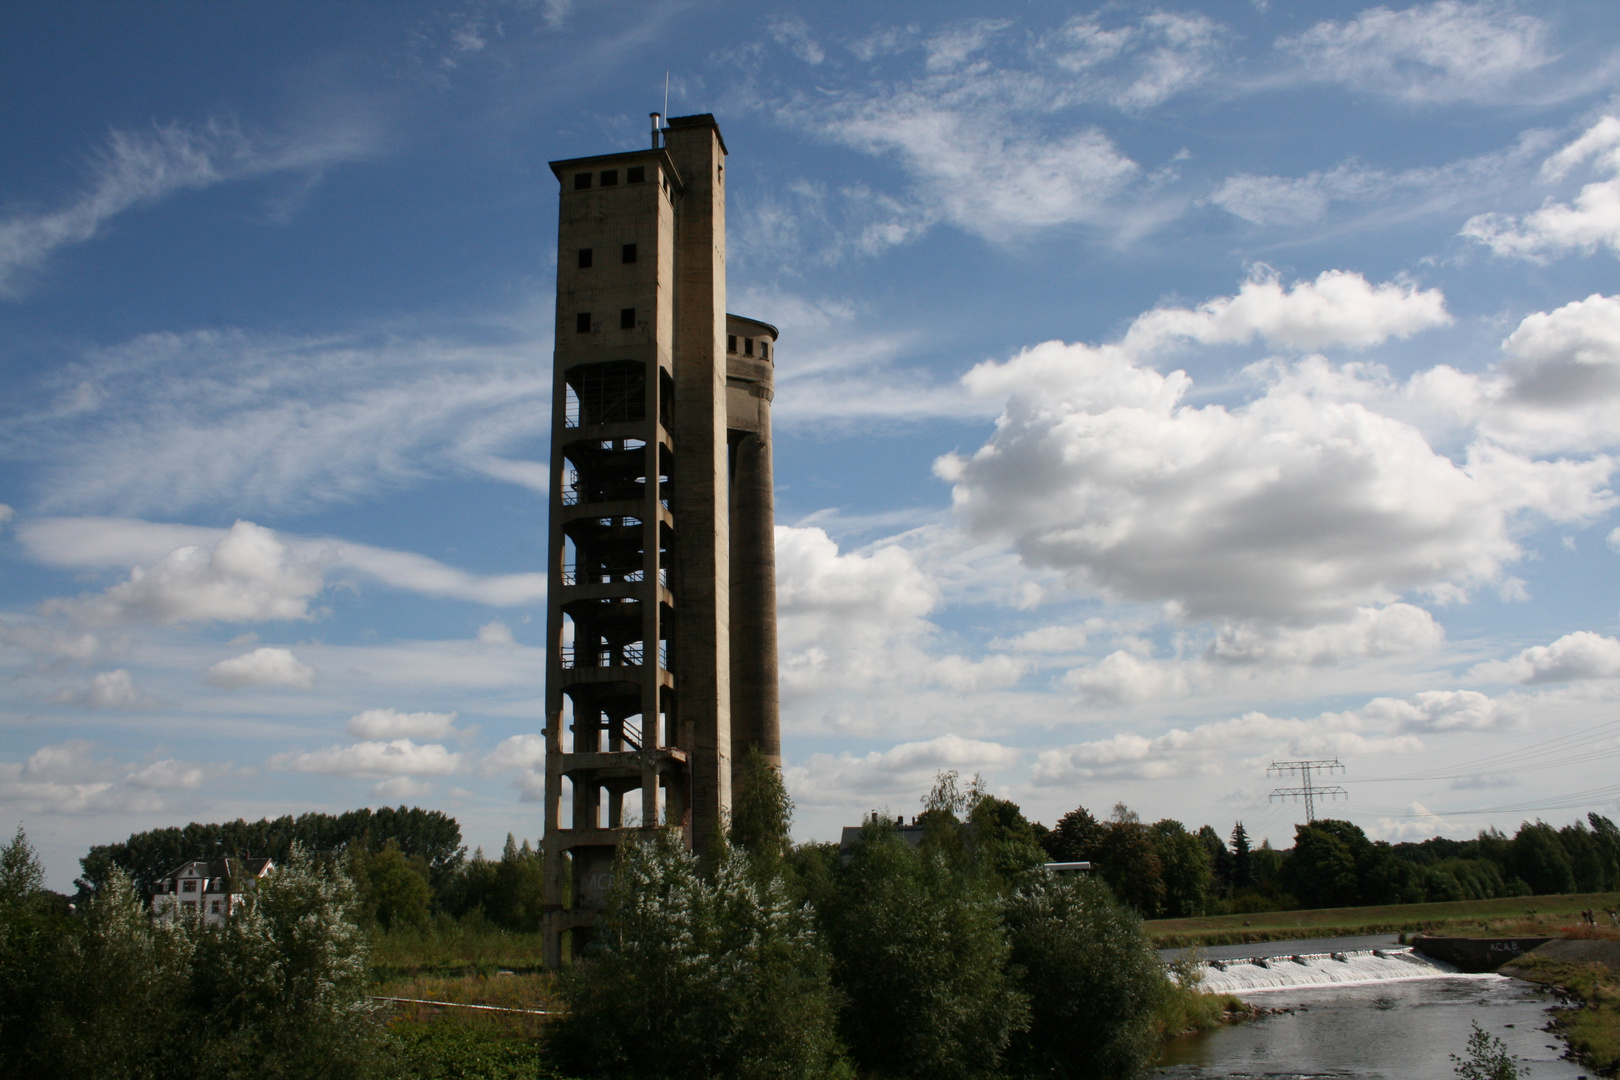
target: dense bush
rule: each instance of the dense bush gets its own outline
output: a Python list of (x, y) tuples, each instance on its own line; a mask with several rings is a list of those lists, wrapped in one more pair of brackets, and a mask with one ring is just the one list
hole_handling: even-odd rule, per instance
[[(81, 918), (59, 918), (34, 935), (26, 953), (9, 953), (6, 986), (30, 998), (27, 1018), (0, 1018), (0, 1062), (6, 1075), (151, 1078), (197, 1073), (220, 1078), (361, 1078), (392, 1075), (390, 1045), (366, 1000), (366, 938), (355, 920), (356, 897), (351, 882), (335, 865), (321, 869), (295, 847), (281, 866), (248, 895), (242, 909), (222, 926), (209, 926), (196, 916), (154, 920), (135, 883), (117, 869), (110, 871)], [(0, 863), (27, 866), (33, 857), (20, 833)], [(10, 907), (30, 902), (14, 885), (3, 902)]]
[(863, 828), (860, 843), (838, 872), (821, 914), (833, 955), (836, 986), (847, 997), (840, 1027), (853, 1057), (862, 1067), (884, 1076), (952, 1079), (997, 1076), (1007, 1041), (1026, 1023), (1027, 1003), (1008, 975), (1008, 946), (1000, 921), (996, 891), (987, 876), (975, 873), (937, 848), (914, 849), (896, 835), (890, 819), (872, 817)]
[(792, 901), (780, 876), (760, 881), (744, 852), (732, 846), (720, 853), (706, 876), (676, 830), (656, 830), (646, 837), (628, 836), (620, 845), (606, 914), (594, 945), (563, 982), (567, 1014), (553, 1026), (552, 1046), (563, 1065), (584, 1075), (636, 1078), (821, 1078), (838, 1068), (833, 1001), (827, 967), (810, 913)]
[(1012, 961), (1030, 1005), (1029, 1027), (1014, 1036), (1009, 1059), (1015, 1076), (1061, 1080), (1100, 1080), (1134, 1075), (1150, 1061), (1159, 1042), (1154, 1018), (1170, 987), (1162, 964), (1142, 928), (1141, 920), (1095, 879), (1034, 874), (1014, 893), (1006, 913)]

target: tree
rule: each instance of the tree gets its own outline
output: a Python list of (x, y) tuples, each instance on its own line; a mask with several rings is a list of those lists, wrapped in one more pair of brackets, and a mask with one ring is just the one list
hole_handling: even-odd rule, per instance
[(1209, 856), (1212, 873), (1212, 887), (1216, 892), (1225, 893), (1232, 887), (1233, 862), (1231, 853), (1214, 829), (1206, 824), (1200, 828), (1197, 836)]
[(1153, 850), (1159, 861), (1164, 891), (1164, 914), (1168, 917), (1185, 917), (1204, 913), (1213, 885), (1212, 861), (1208, 851), (1199, 837), (1188, 832), (1180, 822), (1167, 819), (1155, 823), (1150, 830)]
[(358, 924), (359, 898), (351, 880), (337, 865), (322, 866), (295, 845), (281, 864), (246, 894), (242, 909), (220, 926), (189, 925), (195, 945), (189, 981), (190, 1029), (184, 1043), (195, 1050), (194, 1068), (211, 1075), (306, 1080), (338, 1080), (379, 1075), (386, 1067), (386, 1039), (365, 996), (368, 987), (367, 936)]
[(1501, 1040), (1481, 1029), (1476, 1021), (1471, 1021), (1472, 1032), (1467, 1045), (1467, 1056), (1450, 1055), (1455, 1067), (1455, 1071), (1462, 1080), (1518, 1080), (1522, 1074), (1517, 1058), (1510, 1054)]
[(1045, 846), (1052, 862), (1091, 861), (1100, 850), (1104, 832), (1103, 826), (1083, 807), (1078, 807), (1061, 817), (1056, 826), (1046, 837)]
[(23, 1055), (26, 1071), (10, 1075), (154, 1078), (185, 1070), (191, 1045), (184, 1006), (195, 941), (195, 926), (184, 922), (154, 923), (140, 894), (128, 877), (115, 870), (88, 906), (83, 923), (61, 939), (49, 967), (31, 987), (41, 1002), (37, 1029), (29, 1035)]
[(315, 813), (249, 822), (241, 820), (222, 824), (190, 824), (182, 828), (167, 828), (134, 834), (122, 843), (94, 846), (81, 861), (86, 885), (93, 889), (104, 883), (112, 870), (119, 869), (131, 877), (141, 891), (149, 896), (154, 883), (188, 860), (233, 857), (267, 857), (279, 863), (286, 860), (295, 845), (314, 855), (335, 854), (353, 848), (376, 850), (393, 840), (407, 858), (421, 857), (436, 894), (446, 894), (465, 853), (458, 823), (443, 812), (404, 807), (354, 810), (337, 816)]
[(733, 771), (733, 797), (729, 830), (729, 841), (744, 852), (758, 875), (768, 878), (779, 871), (792, 851), (790, 830), (793, 804), (782, 781), (779, 769), (772, 765), (756, 745), (752, 745)]
[(1159, 1049), (1154, 1014), (1168, 989), (1164, 969), (1137, 916), (1115, 900), (1100, 882), (1079, 876), (1062, 879), (1041, 872), (1026, 879), (1012, 897), (1006, 913), (1013, 965), (1021, 974), (1020, 983), (1031, 1004), (1030, 1026), (1014, 1036), (1008, 1055), (1017, 1075), (1068, 1080), (1135, 1076)]
[(1509, 866), (1514, 874), (1525, 882), (1536, 895), (1575, 892), (1575, 880), (1568, 856), (1555, 830), (1538, 820), (1536, 823), (1523, 823), (1512, 841), (1508, 857)]
[(1243, 822), (1237, 821), (1231, 834), (1231, 885), (1234, 890), (1247, 888), (1256, 883), (1251, 862), (1251, 845)]
[(1034, 830), (1016, 803), (985, 794), (970, 811), (968, 821), (973, 861), (980, 871), (991, 875), (1002, 889), (1010, 888), (1020, 874), (1043, 863), (1047, 855), (1036, 841)]
[(385, 930), (401, 927), (421, 928), (429, 919), (432, 893), (427, 880), (425, 865), (417, 865), (403, 854), (393, 840), (363, 860), (364, 879), (361, 891), (361, 908)]
[(1306, 907), (1350, 906), (1359, 903), (1358, 846), (1367, 842), (1362, 831), (1351, 823), (1325, 819), (1297, 826), (1293, 854), (1284, 865), (1285, 884)]
[(846, 1000), (840, 1031), (861, 1068), (881, 1076), (960, 1080), (996, 1076), (1009, 1038), (1026, 1023), (1028, 1005), (1007, 974), (1008, 945), (998, 917), (995, 893), (982, 876), (965, 872), (939, 848), (915, 850), (897, 836), (890, 820), (875, 816), (863, 826), (861, 842), (838, 872), (821, 917), (832, 952), (834, 983)]
[(52, 911), (45, 894), (43, 869), (21, 825), (10, 842), (0, 849), (0, 1074), (16, 1076), (28, 1075), (26, 1060), (30, 1041), (40, 1026), (45, 991), (60, 966), (58, 954), (69, 929), (64, 918)]
[(1602, 854), (1605, 862), (1606, 880), (1603, 889), (1611, 889), (1620, 888), (1620, 830), (1612, 820), (1602, 815), (1593, 812), (1588, 814), (1588, 820), (1591, 826), (1594, 843)]
[(1161, 864), (1148, 829), (1140, 821), (1137, 815), (1122, 804), (1116, 804), (1112, 819), (1105, 828), (1100, 848), (1094, 860), (1096, 870), (1121, 901), (1130, 905), (1144, 918), (1157, 918), (1162, 912), (1165, 896)]
[(562, 981), (568, 1012), (552, 1026), (552, 1047), (565, 1064), (583, 1075), (638, 1078), (820, 1078), (838, 1070), (839, 1058), (834, 1032), (835, 1015), (826, 962), (809, 912), (792, 902), (781, 876), (759, 882), (744, 853), (724, 845), (716, 855), (713, 881), (706, 880), (677, 830), (661, 829), (644, 838), (631, 835), (621, 842), (597, 945)]

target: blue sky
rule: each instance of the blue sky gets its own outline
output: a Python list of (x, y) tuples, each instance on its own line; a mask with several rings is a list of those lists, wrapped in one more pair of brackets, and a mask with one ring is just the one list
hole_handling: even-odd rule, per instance
[(1457, 834), (1618, 808), (1620, 522), (1612, 483), (1620, 449), (1620, 19), (1606, 2), (1244, 5), (543, 3), (9, 5), (0, 19), (0, 744), (0, 816), (25, 824), (65, 889), (86, 846), (158, 825), (410, 801), (456, 814), (472, 844), (540, 834), (546, 464), (557, 191), (548, 160), (639, 147), (669, 78), (669, 113), (714, 112), (729, 144), (730, 310), (780, 325), (776, 432), (785, 759), (801, 838), (828, 837), (875, 806), (909, 812), (937, 769), (977, 772), (1047, 822), (1077, 804), (1249, 830), (1286, 845), (1302, 809), (1269, 800), (1271, 760), (1337, 756), (1350, 797), (1332, 809), (1385, 839)]

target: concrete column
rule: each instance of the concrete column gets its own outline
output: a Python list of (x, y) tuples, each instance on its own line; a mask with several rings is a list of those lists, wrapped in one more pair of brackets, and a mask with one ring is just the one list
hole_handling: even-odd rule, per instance
[(774, 557), (774, 506), (769, 408), (767, 403), (760, 410), (763, 430), (738, 434), (733, 453), (731, 524), (731, 658), (732, 662), (731, 707), (733, 718), (733, 760), (739, 760), (753, 744), (778, 768), (781, 762), (778, 686)]
[(691, 725), (690, 798), (694, 849), (704, 853), (730, 806), (731, 749), (730, 684), (729, 514), (727, 480), (725, 325), (726, 282), (725, 253), (724, 145), (712, 115), (670, 118), (664, 144), (684, 185), (676, 215), (674, 319), (674, 479), (672, 501), (677, 550), (675, 588), (677, 632), (672, 660), (676, 697), (683, 725)]

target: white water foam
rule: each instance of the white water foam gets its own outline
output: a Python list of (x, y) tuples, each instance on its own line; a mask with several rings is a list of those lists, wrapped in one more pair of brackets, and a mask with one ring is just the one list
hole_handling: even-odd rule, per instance
[(1254, 993), (1320, 985), (1350, 985), (1434, 978), (1502, 978), (1496, 974), (1473, 975), (1462, 973), (1452, 966), (1416, 953), (1409, 947), (1399, 948), (1210, 961), (1204, 962), (1200, 991), (1214, 993)]

